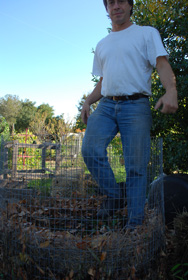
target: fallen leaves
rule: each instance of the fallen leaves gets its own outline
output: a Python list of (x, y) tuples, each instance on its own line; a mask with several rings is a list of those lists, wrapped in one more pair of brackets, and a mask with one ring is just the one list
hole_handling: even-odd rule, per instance
[(48, 240), (44, 242), (39, 245), (40, 248), (45, 248), (49, 247), (50, 243), (50, 241)]
[(72, 269), (69, 274), (69, 278), (72, 279), (74, 275), (74, 271)]
[(106, 258), (107, 254), (107, 252), (102, 252), (100, 260), (101, 260), (102, 263)]
[(91, 246), (93, 249), (98, 249), (99, 251), (100, 252), (101, 252), (103, 247), (106, 245), (107, 241), (107, 240), (109, 237), (105, 235), (99, 235), (97, 236), (92, 239)]
[(88, 273), (88, 275), (92, 276), (93, 277), (94, 277), (96, 272), (93, 268), (89, 268)]
[[(103, 198), (92, 196), (89, 198), (84, 198), (75, 193), (71, 199), (52, 198), (40, 199), (37, 197), (31, 200), (28, 206), (25, 200), (7, 205), (7, 212), (4, 212), (4, 221), (12, 232), (16, 234), (16, 228), (18, 235), (14, 236), (14, 240), (11, 244), (17, 246), (16, 242), (20, 243), (22, 247), (20, 258), (25, 263), (31, 262), (42, 275), (53, 272), (53, 263), (64, 271), (64, 267), (66, 267), (66, 279), (70, 280), (74, 278), (81, 264), (92, 279), (102, 279), (98, 275), (96, 269), (104, 267), (107, 265), (113, 269), (110, 272), (112, 275), (117, 264), (113, 261), (119, 262), (126, 258), (127, 258), (125, 266), (129, 269), (131, 279), (136, 280), (136, 266), (145, 258), (144, 254), (148, 254), (147, 249), (148, 244), (151, 245), (157, 233), (154, 233), (155, 227), (160, 228), (160, 217), (153, 219), (153, 211), (148, 212), (148, 218), (142, 226), (137, 228), (137, 230), (132, 232), (123, 231), (127, 210), (118, 211), (114, 217), (105, 221), (96, 219), (97, 210)], [(32, 258), (27, 258), (26, 252), (33, 254)], [(150, 228), (147, 221), (150, 221), (154, 229)], [(44, 260), (49, 260), (46, 266)], [(53, 261), (49, 261), (51, 257)], [(133, 268), (132, 264), (136, 265)]]
[(18, 214), (19, 212), (19, 210), (20, 206), (16, 203), (8, 203), (7, 208), (7, 213), (9, 217), (10, 217), (15, 214)]
[(90, 247), (91, 243), (91, 241), (84, 241), (84, 240), (81, 242), (79, 242), (76, 244), (77, 248), (81, 249), (82, 250), (86, 250)]

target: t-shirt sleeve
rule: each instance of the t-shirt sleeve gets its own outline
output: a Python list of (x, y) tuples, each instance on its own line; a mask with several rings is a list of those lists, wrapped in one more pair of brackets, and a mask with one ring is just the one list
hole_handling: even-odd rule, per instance
[(161, 37), (158, 30), (154, 28), (148, 28), (150, 29), (148, 33), (147, 42), (147, 51), (148, 59), (150, 63), (153, 67), (156, 67), (156, 61), (157, 57), (162, 56), (166, 56), (168, 60), (168, 54), (164, 47)]
[(98, 49), (97, 46), (94, 54), (93, 64), (92, 75), (94, 75), (98, 76), (103, 77), (102, 68), (101, 62), (98, 55)]

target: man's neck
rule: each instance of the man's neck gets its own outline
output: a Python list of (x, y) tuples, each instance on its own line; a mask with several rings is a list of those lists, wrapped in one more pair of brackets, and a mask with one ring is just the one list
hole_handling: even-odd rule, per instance
[(126, 22), (122, 24), (112, 24), (112, 31), (115, 32), (121, 31), (131, 26), (133, 24), (131, 23), (133, 22), (129, 21), (127, 22)]

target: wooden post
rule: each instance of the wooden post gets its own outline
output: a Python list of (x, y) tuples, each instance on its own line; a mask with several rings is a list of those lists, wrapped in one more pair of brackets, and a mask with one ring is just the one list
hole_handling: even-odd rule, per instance
[(4, 158), (3, 156), (4, 160), (4, 169), (3, 167), (4, 171), (4, 179), (7, 179), (8, 165), (8, 148), (7, 143), (8, 142), (4, 143)]
[(13, 150), (12, 165), (12, 178), (16, 178), (17, 172), (17, 167), (18, 151), (18, 140), (14, 141), (13, 142)]
[(58, 175), (59, 174), (61, 159), (61, 144), (56, 144), (56, 156), (55, 171), (55, 175)]
[(46, 147), (45, 144), (42, 148), (42, 172), (45, 173), (45, 169), (46, 165), (45, 167), (46, 157)]

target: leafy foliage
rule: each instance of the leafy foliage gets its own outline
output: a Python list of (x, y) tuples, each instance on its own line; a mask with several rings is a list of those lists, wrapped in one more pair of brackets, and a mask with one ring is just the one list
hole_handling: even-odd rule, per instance
[(0, 99), (0, 115), (5, 119), (9, 126), (12, 125), (12, 131), (14, 131), (14, 123), (17, 132), (20, 133), (25, 131), (29, 128), (33, 134), (37, 135), (40, 141), (56, 141), (60, 142), (63, 135), (71, 131), (72, 131), (72, 122), (66, 121), (64, 119), (64, 114), (54, 117), (54, 109), (48, 104), (44, 104), (44, 103), (37, 107), (36, 108), (35, 103), (27, 99), (24, 101), (22, 100), (20, 101), (17, 96), (7, 95)]
[(10, 136), (9, 127), (9, 126), (4, 117), (0, 117), (0, 145), (1, 143), (1, 137), (3, 137), (3, 140), (6, 141), (8, 140)]
[(56, 140), (54, 141), (60, 142), (62, 141), (63, 135), (65, 135), (72, 130), (72, 122), (66, 121), (64, 120), (64, 116), (62, 113), (62, 115), (49, 119), (48, 124), (46, 126), (46, 130), (49, 136), (51, 136), (51, 139)]
[(49, 118), (48, 113), (45, 111), (41, 113), (41, 111), (37, 111), (35, 114), (34, 118), (30, 123), (30, 128), (33, 133), (38, 136), (40, 141), (44, 142), (45, 141), (54, 141), (61, 142), (63, 136), (72, 130), (72, 123), (64, 120), (64, 115)]
[[(185, 264), (178, 264), (174, 266), (171, 270), (173, 272), (173, 276), (177, 279), (183, 280), (187, 278), (183, 278), (188, 276), (188, 263), (183, 263)], [(186, 271), (184, 270), (187, 269)], [(183, 276), (180, 276), (181, 275)]]
[(169, 54), (169, 61), (175, 74), (177, 81), (177, 85), (179, 100), (179, 108), (176, 114), (172, 115), (164, 115), (160, 113), (160, 111), (155, 112), (154, 107), (158, 99), (164, 92), (160, 82), (159, 77), (155, 70), (153, 73), (153, 79), (152, 88), (153, 96), (151, 99), (151, 104), (153, 119), (152, 135), (163, 137), (164, 143), (164, 170), (167, 174), (174, 171), (183, 172), (187, 172), (188, 158), (188, 141), (187, 143), (188, 135), (188, 121), (187, 98), (187, 94), (186, 90), (188, 86), (188, 43), (187, 41), (188, 27), (187, 23), (188, 19), (188, 4), (186, 0), (174, 1), (170, 0), (158, 1), (153, 0), (151, 1), (144, 0), (144, 1), (137, 0), (134, 7), (134, 21), (141, 25), (150, 25), (158, 29), (161, 35), (164, 44)]
[(48, 135), (46, 129), (46, 124), (45, 126), (47, 115), (47, 113), (45, 112), (41, 113), (40, 111), (37, 111), (33, 119), (30, 123), (29, 127), (32, 132), (39, 137), (40, 141), (47, 141), (48, 139)]
[(21, 107), (21, 103), (17, 96), (10, 95), (6, 95), (4, 98), (0, 98), (0, 115), (1, 115), (5, 118), (7, 122), (12, 128), (12, 134), (14, 131), (14, 124), (16, 123), (16, 119), (20, 111)]
[(42, 105), (38, 106), (37, 110), (42, 116), (45, 112), (46, 118), (46, 123), (48, 123), (51, 118), (52, 120), (52, 118), (54, 115), (54, 111), (53, 107), (52, 107), (48, 104), (43, 104), (45, 103), (41, 104)]
[(21, 108), (17, 117), (16, 120), (15, 128), (17, 132), (21, 132), (26, 130), (29, 126), (29, 123), (32, 121), (37, 110), (37, 108), (35, 106), (35, 102), (29, 101), (27, 98), (25, 101), (21, 101)]

